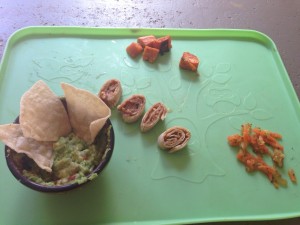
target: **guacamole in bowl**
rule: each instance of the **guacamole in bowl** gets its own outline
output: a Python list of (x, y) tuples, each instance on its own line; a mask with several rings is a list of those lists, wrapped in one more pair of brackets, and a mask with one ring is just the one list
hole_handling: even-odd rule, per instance
[[(26, 186), (37, 191), (48, 192), (58, 192), (70, 190), (80, 186), (96, 178), (100, 172), (104, 169), (110, 160), (114, 149), (114, 133), (112, 125), (109, 118), (96, 137), (94, 142), (90, 145), (81, 139), (77, 137), (74, 133), (70, 133), (68, 136), (59, 138), (59, 140), (53, 143), (54, 159), (51, 173), (42, 169), (30, 158), (25, 153), (18, 153), (14, 151), (7, 146), (5, 146), (5, 154), (8, 167), (17, 180)], [(17, 118), (15, 122), (18, 123), (19, 119)]]

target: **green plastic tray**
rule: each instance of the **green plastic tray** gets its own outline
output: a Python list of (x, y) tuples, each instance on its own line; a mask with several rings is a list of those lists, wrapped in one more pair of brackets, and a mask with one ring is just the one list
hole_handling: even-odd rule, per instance
[[(261, 220), (287, 218), (300, 216), (300, 186), (292, 184), (288, 179), (287, 170), (292, 167), (300, 177), (300, 110), (298, 100), (275, 45), (271, 39), (259, 32), (247, 30), (188, 30), (166, 29), (117, 29), (66, 27), (30, 27), (18, 31), (12, 35), (7, 44), (2, 61), (0, 73), (0, 124), (12, 122), (19, 113), (19, 104), (21, 96), (36, 80), (43, 79), (58, 96), (63, 94), (59, 84), (63, 81), (97, 93), (100, 87), (107, 79), (114, 78), (120, 79), (124, 90), (122, 100), (134, 93), (145, 94), (147, 101), (146, 108), (156, 101), (163, 101), (170, 110), (165, 121), (148, 133), (142, 134), (139, 130), (139, 123), (129, 125), (123, 123), (117, 111), (113, 109), (112, 118), (116, 138), (115, 149), (111, 162), (100, 177), (80, 189), (60, 194), (51, 194), (41, 193), (28, 189), (17, 181), (7, 168), (2, 144), (3, 153), (0, 159), (0, 175), (1, 179), (0, 192), (0, 224), (26, 224), (30, 225), (47, 224), (173, 224), (220, 221)], [(288, 181), (288, 188), (275, 189), (261, 173), (248, 174), (235, 157), (236, 151), (228, 146), (226, 136), (237, 132), (243, 122), (250, 122), (254, 125), (282, 133), (286, 156), (284, 168), (282, 172)], [(125, 48), (138, 37), (152, 34), (158, 36), (171, 35), (173, 47), (170, 52), (165, 54), (154, 64), (147, 63), (140, 58), (133, 60), (127, 56)], [(192, 137), (186, 150), (174, 154), (168, 154), (158, 149), (156, 142), (158, 136), (163, 130), (174, 125), (182, 125), (191, 130)], [(199, 75), (179, 69), (178, 64), (183, 51), (191, 52), (200, 58), (201, 64), (198, 69)]]

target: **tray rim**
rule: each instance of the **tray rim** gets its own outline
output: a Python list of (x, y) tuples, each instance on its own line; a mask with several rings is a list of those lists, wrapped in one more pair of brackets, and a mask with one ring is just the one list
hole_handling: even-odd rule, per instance
[[(218, 39), (232, 39), (255, 40), (260, 43), (271, 49), (273, 57), (275, 57), (278, 66), (280, 70), (280, 74), (284, 81), (286, 87), (291, 87), (286, 89), (295, 109), (300, 113), (300, 106), (298, 98), (280, 55), (278, 50), (273, 40), (265, 34), (259, 31), (248, 29), (189, 29), (167, 28), (141, 28), (99, 27), (62, 26), (27, 26), (16, 31), (9, 37), (5, 46), (0, 64), (0, 81), (1, 83), (6, 69), (7, 63), (9, 59), (9, 51), (16, 43), (24, 38), (48, 35), (54, 38), (57, 37), (90, 37), (94, 38), (101, 37), (108, 37), (119, 36), (122, 38), (130, 38), (137, 37), (141, 35), (147, 35), (154, 34), (158, 36), (168, 34), (175, 36), (174, 40), (188, 37), (195, 40), (212, 38), (212, 36)], [(218, 217), (211, 217), (199, 219), (200, 218), (195, 218), (176, 220), (160, 220), (156, 222), (167, 222), (164, 224), (191, 223), (220, 222), (247, 221), (260, 221), (295, 218), (300, 216), (300, 209), (299, 212), (294, 212), (275, 214), (266, 214), (250, 216), (246, 215), (222, 218)], [(156, 221), (137, 221), (138, 224), (149, 224)], [(128, 224), (131, 222), (121, 222), (120, 224)], [(48, 32), (50, 28), (52, 32)], [(298, 118), (300, 122), (300, 114)]]

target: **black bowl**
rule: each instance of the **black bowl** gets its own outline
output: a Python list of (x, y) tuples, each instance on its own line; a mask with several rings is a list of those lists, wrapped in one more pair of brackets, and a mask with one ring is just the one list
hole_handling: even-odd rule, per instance
[[(35, 162), (24, 154), (20, 154), (11, 149), (7, 146), (5, 146), (5, 155), (7, 164), (9, 169), (16, 179), (26, 186), (34, 190), (42, 192), (62, 192), (74, 189), (80, 187), (93, 179), (86, 179), (86, 181), (82, 183), (73, 183), (69, 184), (52, 186), (46, 185), (41, 184), (34, 182), (27, 177), (23, 175), (23, 170), (29, 167), (30, 164), (35, 164)], [(107, 165), (111, 159), (114, 147), (114, 133), (112, 125), (110, 120), (108, 119), (103, 127), (96, 137), (94, 143), (98, 150), (101, 142), (101, 146), (105, 145), (107, 149), (103, 149), (103, 154), (100, 154), (101, 157), (99, 157), (100, 160), (98, 165), (94, 167), (91, 173), (87, 175), (87, 178), (94, 174), (100, 174)], [(19, 117), (13, 122), (15, 123), (19, 123)], [(62, 100), (65, 106), (64, 98)], [(103, 143), (104, 140), (107, 143)]]

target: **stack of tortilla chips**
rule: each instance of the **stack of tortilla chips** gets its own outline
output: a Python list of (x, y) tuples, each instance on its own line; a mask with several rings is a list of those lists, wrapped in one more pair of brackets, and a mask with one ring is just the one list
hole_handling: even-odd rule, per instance
[(38, 81), (21, 97), (20, 108), (19, 124), (10, 124), (0, 125), (0, 139), (11, 149), (19, 153), (23, 153), (34, 160), (39, 167), (51, 173), (54, 156), (52, 147), (54, 142), (63, 136), (67, 136), (70, 132), (74, 132), (78, 137), (91, 144), (94, 140), (99, 131), (100, 131), (111, 114), (110, 108), (97, 96), (85, 90), (76, 88), (63, 82), (61, 85), (64, 92), (67, 105), (67, 111), (60, 98), (53, 93), (44, 81)]

